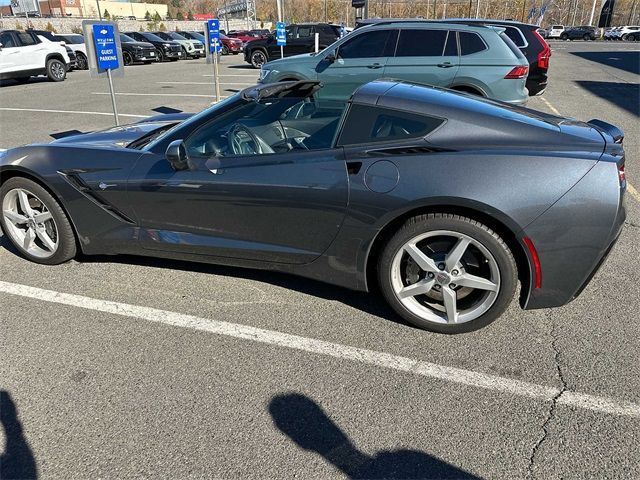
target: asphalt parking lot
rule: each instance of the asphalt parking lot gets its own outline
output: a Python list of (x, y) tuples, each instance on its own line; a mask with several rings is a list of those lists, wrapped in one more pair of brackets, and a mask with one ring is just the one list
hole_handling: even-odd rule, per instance
[[(552, 42), (550, 86), (544, 96), (530, 99), (529, 107), (585, 120), (600, 118), (625, 130), (626, 170), (631, 187), (627, 196), (628, 219), (622, 237), (601, 270), (578, 299), (560, 309), (523, 312), (514, 303), (502, 319), (472, 334), (445, 336), (418, 330), (400, 321), (378, 298), (282, 274), (136, 257), (83, 257), (58, 267), (40, 266), (17, 257), (5, 238), (0, 238), (0, 423), (0, 475), (70, 478), (102, 477), (331, 478), (640, 478), (640, 183), (640, 50), (637, 43)], [(62, 85), (37, 80), (21, 86), (6, 80), (0, 90), (0, 148), (50, 140), (62, 132), (95, 130), (113, 125), (106, 80), (93, 80), (83, 71), (71, 73)], [(213, 68), (199, 59), (169, 64), (127, 67), (124, 78), (114, 80), (121, 121), (134, 121), (157, 112), (198, 111), (214, 101)], [(259, 75), (238, 57), (222, 58), (221, 91), (226, 96), (254, 83)]]

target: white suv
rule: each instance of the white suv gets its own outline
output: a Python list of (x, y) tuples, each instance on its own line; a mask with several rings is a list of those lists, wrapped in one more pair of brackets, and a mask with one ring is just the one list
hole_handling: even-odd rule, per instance
[(548, 38), (560, 38), (561, 34), (565, 31), (565, 26), (563, 25), (554, 25), (549, 29), (548, 34)]
[(624, 26), (620, 27), (620, 31), (616, 33), (616, 39), (619, 39), (629, 41), (636, 41), (640, 40), (640, 26)]
[(16, 30), (1, 30), (0, 35), (0, 79), (14, 79), (25, 83), (32, 76), (45, 75), (52, 81), (63, 81), (66, 77), (66, 73), (70, 64), (69, 57), (64, 46), (55, 43), (43, 42), (33, 32)]

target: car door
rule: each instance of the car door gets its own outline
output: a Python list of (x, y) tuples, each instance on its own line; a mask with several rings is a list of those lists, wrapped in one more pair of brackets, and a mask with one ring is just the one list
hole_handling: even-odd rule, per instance
[(20, 61), (20, 49), (12, 32), (8, 31), (0, 33), (0, 44), (3, 44), (0, 48), (0, 74), (12, 72), (18, 70), (17, 66)]
[[(20, 31), (15, 33), (19, 43), (21, 52), (22, 68), (20, 69), (42, 69), (45, 67), (47, 54), (51, 52), (51, 43), (46, 44), (35, 35), (29, 32)], [(59, 49), (64, 50), (64, 46)]]
[(453, 82), (459, 67), (459, 58), (457, 49), (456, 32), (444, 29), (428, 28), (402, 28), (400, 32), (395, 55), (387, 61), (384, 71), (384, 76), (418, 83), (444, 87), (449, 87)]
[(313, 25), (297, 25), (293, 30), (291, 39), (287, 38), (287, 44), (285, 47), (285, 56), (289, 56), (307, 53), (314, 51), (314, 41), (315, 43), (314, 35), (315, 31)]
[(336, 50), (331, 55), (323, 57), (316, 67), (317, 77), (324, 85), (318, 94), (319, 98), (334, 100), (347, 100), (359, 86), (384, 76), (385, 67), (390, 56), (394, 53), (398, 33), (398, 29), (379, 29), (350, 35), (348, 39), (336, 46)]
[(140, 242), (144, 248), (253, 261), (299, 264), (311, 262), (328, 248), (339, 231), (345, 214), (348, 197), (347, 172), (342, 150), (329, 148), (320, 150), (224, 157), (206, 156), (190, 159), (195, 166), (188, 170), (175, 171), (164, 156), (149, 152), (141, 156), (129, 180), (128, 192), (140, 226)]

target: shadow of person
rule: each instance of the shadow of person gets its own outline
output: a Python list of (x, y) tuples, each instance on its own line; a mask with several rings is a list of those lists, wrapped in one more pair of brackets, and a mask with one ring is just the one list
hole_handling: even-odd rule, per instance
[(294, 393), (275, 396), (269, 404), (269, 411), (277, 428), (289, 437), (301, 448), (317, 453), (349, 477), (355, 479), (379, 479), (386, 478), (409, 479), (474, 479), (479, 478), (465, 471), (425, 453), (419, 451), (403, 449), (391, 451), (382, 451), (373, 456), (368, 455), (358, 450), (346, 435), (313, 400), (301, 394)]
[(5, 443), (6, 445), (4, 453), (0, 454), (0, 479), (30, 479), (37, 478), (37, 469), (35, 459), (31, 449), (23, 434), (22, 426), (18, 418), (16, 407), (9, 393), (0, 389), (0, 422), (5, 434)]

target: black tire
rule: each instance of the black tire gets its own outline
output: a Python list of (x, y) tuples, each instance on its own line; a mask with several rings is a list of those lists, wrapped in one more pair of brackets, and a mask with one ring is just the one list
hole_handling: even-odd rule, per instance
[(88, 61), (86, 56), (81, 52), (76, 52), (77, 59), (76, 64), (78, 69), (81, 70), (86, 70), (89, 68), (88, 65)]
[(560, 39), (564, 41), (568, 40), (569, 38), (567, 34), (566, 33), (562, 33), (564, 34), (561, 34)]
[[(377, 262), (377, 271), (379, 286), (388, 304), (403, 318), (414, 326), (435, 332), (449, 334), (466, 333), (485, 327), (502, 315), (513, 299), (518, 281), (517, 267), (513, 255), (503, 239), (488, 227), (470, 218), (451, 214), (436, 213), (409, 218), (393, 235), (387, 239)], [(472, 238), (486, 248), (492, 255), (500, 275), (500, 284), (497, 295), (489, 308), (476, 318), (463, 323), (453, 324), (439, 323), (420, 317), (409, 310), (399, 299), (392, 284), (392, 275), (393, 261), (396, 254), (407, 242), (419, 235), (438, 230), (445, 230), (462, 234)]]
[(226, 44), (225, 46), (224, 43), (221, 50), (222, 55), (229, 55), (229, 49)]
[(189, 58), (186, 48), (183, 46), (181, 46), (183, 57), (184, 59), (188, 59)]
[(267, 53), (260, 49), (256, 49), (250, 53), (250, 59), (251, 65), (255, 68), (259, 69), (264, 63), (267, 63), (268, 59), (266, 54)]
[(53, 58), (48, 60), (46, 64), (46, 74), (49, 80), (55, 82), (65, 81), (67, 71), (66, 66), (61, 60)]
[(584, 42), (585, 41), (589, 41), (591, 40), (591, 36), (587, 34), (586, 33), (583, 37)]
[[(19, 253), (24, 257), (34, 262), (49, 265), (55, 265), (63, 263), (75, 257), (77, 252), (76, 245), (76, 239), (72, 228), (68, 218), (64, 211), (56, 200), (42, 187), (38, 184), (28, 179), (21, 177), (14, 177), (4, 182), (0, 190), (0, 205), (2, 205), (6, 194), (10, 191), (17, 188), (26, 190), (36, 195), (47, 208), (52, 215), (57, 230), (59, 243), (56, 251), (51, 257), (45, 258), (40, 258), (27, 253), (22, 246), (16, 244), (11, 236), (7, 234), (6, 236)], [(0, 225), (5, 233), (8, 231), (4, 216), (0, 214)]]
[(165, 61), (165, 57), (163, 52), (159, 49), (156, 49), (157, 55), (157, 61), (159, 62), (163, 62)]
[(133, 58), (130, 52), (126, 51), (124, 52), (123, 53), (123, 61), (125, 66), (129, 66), (133, 64)]

